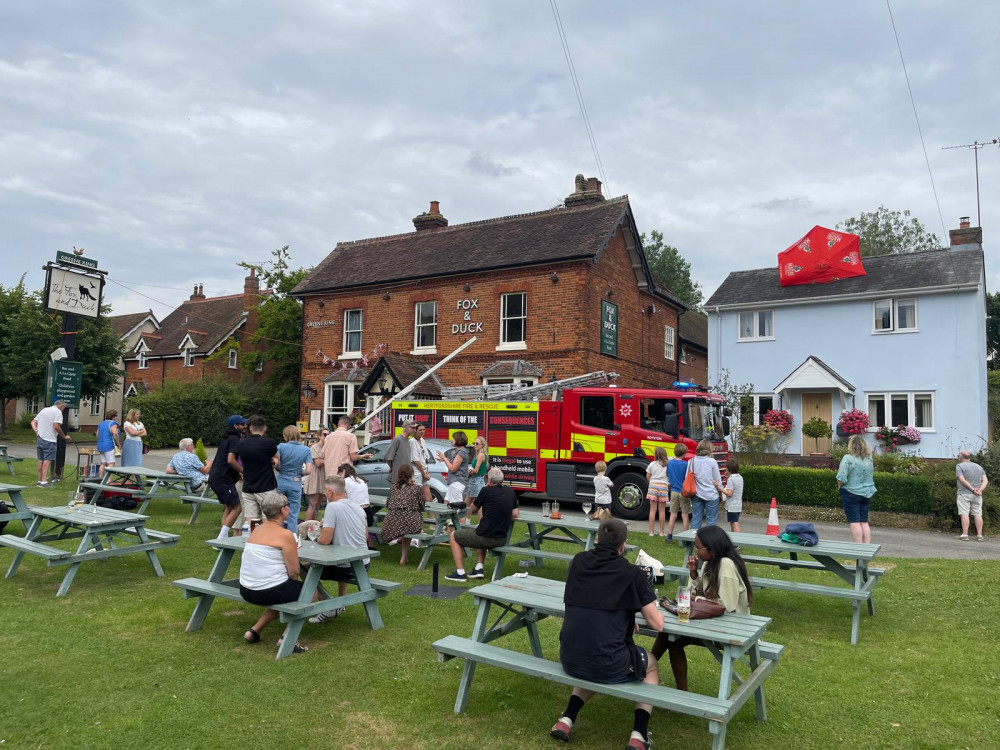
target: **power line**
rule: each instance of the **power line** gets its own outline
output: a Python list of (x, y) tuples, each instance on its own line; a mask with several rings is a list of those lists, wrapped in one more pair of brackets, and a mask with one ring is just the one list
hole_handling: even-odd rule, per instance
[(943, 218), (929, 159), (910, 83), (899, 39), (891, 9), (890, 0), (886, 0), (887, 7), (906, 83), (924, 156), (941, 225), (943, 233), (943, 241), (947, 241), (948, 233)]
[(594, 134), (586, 107), (582, 91), (575, 68), (556, 0), (550, 0), (550, 3), (558, 32), (584, 123), (600, 175), (609, 195), (611, 191), (603, 166)]

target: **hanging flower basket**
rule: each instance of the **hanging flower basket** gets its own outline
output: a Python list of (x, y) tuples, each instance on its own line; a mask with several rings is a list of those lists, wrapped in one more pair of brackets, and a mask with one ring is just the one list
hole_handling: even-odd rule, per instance
[(837, 432), (838, 436), (846, 436), (866, 433), (870, 426), (869, 414), (856, 408), (842, 412), (837, 424)]
[(766, 425), (780, 434), (786, 434), (794, 427), (794, 419), (791, 413), (786, 410), (772, 410), (767, 411), (764, 415), (763, 420)]

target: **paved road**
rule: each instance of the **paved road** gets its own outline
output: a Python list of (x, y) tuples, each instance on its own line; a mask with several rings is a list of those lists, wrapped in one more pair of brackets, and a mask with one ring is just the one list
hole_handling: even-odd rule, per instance
[[(911, 558), (1000, 559), (1000, 540), (990, 537), (990, 529), (986, 529), (987, 538), (982, 544), (975, 541), (960, 542), (953, 533), (874, 527), (872, 541), (882, 545), (881, 555), (888, 557)], [(850, 536), (846, 523), (814, 522), (814, 525), (821, 539), (850, 541)], [(164, 469), (175, 449), (157, 449), (144, 456), (144, 465)], [(741, 530), (750, 533), (765, 533), (767, 518), (744, 515), (741, 520)], [(8, 452), (14, 456), (35, 457), (34, 445), (8, 443)], [(632, 531), (648, 533), (648, 521), (633, 521), (628, 523)], [(797, 520), (779, 507), (779, 518), (781, 527)], [(76, 453), (71, 444), (67, 450), (67, 464), (72, 467), (76, 465)], [(532, 506), (539, 504), (542, 496), (533, 494), (524, 499), (525, 505)], [(650, 552), (660, 545), (663, 540), (651, 540)], [(572, 508), (571, 504), (565, 503), (563, 509)], [(727, 524), (719, 522), (723, 528), (728, 528)], [(574, 509), (567, 512), (574, 514), (578, 512)]]

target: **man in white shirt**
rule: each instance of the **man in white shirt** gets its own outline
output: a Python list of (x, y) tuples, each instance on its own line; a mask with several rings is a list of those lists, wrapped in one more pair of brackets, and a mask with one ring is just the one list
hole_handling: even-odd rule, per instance
[(49, 487), (47, 479), (50, 464), (56, 458), (57, 440), (59, 436), (72, 443), (72, 438), (62, 430), (62, 413), (67, 404), (62, 400), (56, 400), (52, 406), (42, 409), (30, 423), (36, 435), (36, 454), (38, 461), (38, 478), (37, 487)]

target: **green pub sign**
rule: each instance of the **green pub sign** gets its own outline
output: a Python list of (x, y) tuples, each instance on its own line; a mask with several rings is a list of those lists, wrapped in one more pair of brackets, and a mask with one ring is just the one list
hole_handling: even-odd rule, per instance
[(618, 357), (618, 305), (602, 299), (601, 316), (600, 350), (602, 354), (608, 355), (614, 357)]
[(46, 376), (46, 405), (51, 405), (54, 400), (59, 399), (65, 401), (68, 408), (79, 409), (80, 405), (82, 381), (82, 363), (68, 360), (48, 362)]

